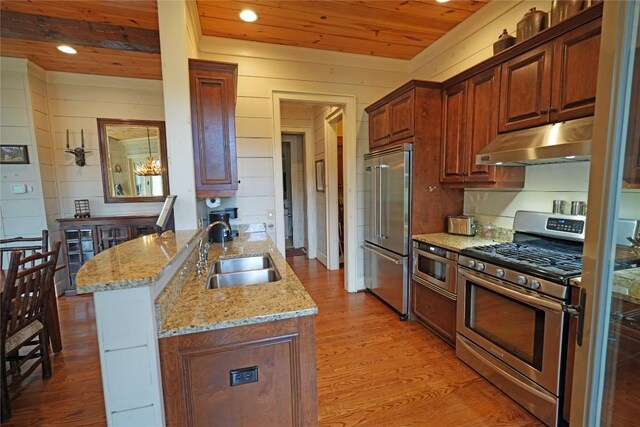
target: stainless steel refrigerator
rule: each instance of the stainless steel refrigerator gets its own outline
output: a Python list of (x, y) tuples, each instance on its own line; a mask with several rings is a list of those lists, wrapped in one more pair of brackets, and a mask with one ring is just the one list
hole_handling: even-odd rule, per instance
[(410, 278), (409, 259), (411, 229), (410, 225), (411, 211), (412, 155), (412, 144), (405, 144), (389, 149), (365, 154), (365, 205), (364, 264), (365, 288), (382, 300), (400, 314), (401, 320), (407, 320), (409, 309), (409, 282)]

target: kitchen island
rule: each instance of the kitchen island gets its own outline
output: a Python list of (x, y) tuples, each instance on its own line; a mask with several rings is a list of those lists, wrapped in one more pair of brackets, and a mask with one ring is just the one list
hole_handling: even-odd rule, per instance
[(270, 283), (206, 290), (207, 274), (195, 275), (201, 229), (143, 237), (119, 245), (100, 254), (85, 264), (77, 275), (78, 293), (94, 293), (103, 385), (107, 418), (110, 425), (197, 425), (214, 416), (218, 419), (232, 418), (236, 420), (273, 419), (277, 422), (288, 421), (310, 425), (317, 423), (314, 316), (318, 308), (265, 232), (242, 233), (231, 242), (212, 244), (208, 251), (207, 271), (217, 260), (259, 254), (269, 254), (279, 274), (279, 280)]

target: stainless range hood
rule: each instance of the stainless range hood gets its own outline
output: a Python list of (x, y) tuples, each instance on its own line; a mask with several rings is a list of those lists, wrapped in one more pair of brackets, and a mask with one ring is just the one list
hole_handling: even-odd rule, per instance
[(501, 134), (479, 152), (476, 156), (476, 163), (486, 165), (512, 165), (516, 166), (534, 164), (590, 160), (593, 129), (593, 116), (554, 124)]

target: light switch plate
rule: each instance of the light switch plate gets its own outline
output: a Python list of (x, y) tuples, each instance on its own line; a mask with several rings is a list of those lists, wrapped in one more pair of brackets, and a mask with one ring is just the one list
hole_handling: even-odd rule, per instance
[(11, 184), (11, 192), (15, 194), (22, 194), (27, 193), (27, 185), (23, 184)]

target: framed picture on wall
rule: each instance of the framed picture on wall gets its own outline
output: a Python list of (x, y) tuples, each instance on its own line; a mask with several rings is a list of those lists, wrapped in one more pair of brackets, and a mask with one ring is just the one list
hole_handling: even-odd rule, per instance
[(325, 183), (324, 164), (324, 160), (317, 160), (315, 163), (316, 185), (316, 191), (319, 192), (324, 192), (325, 190)]
[(29, 164), (28, 150), (26, 145), (0, 145), (0, 164)]

